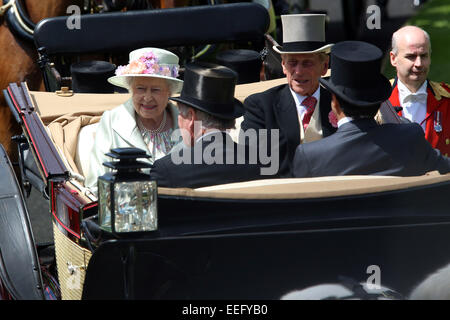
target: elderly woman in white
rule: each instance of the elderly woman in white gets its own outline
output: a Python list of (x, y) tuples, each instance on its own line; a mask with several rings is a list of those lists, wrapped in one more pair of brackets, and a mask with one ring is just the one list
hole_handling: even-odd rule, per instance
[(131, 98), (123, 104), (103, 114), (96, 132), (94, 144), (90, 158), (89, 170), (86, 175), (85, 186), (95, 191), (98, 177), (107, 171), (102, 162), (111, 161), (105, 154), (113, 148), (124, 147), (132, 147), (146, 150), (151, 157), (148, 161), (151, 163), (169, 153), (177, 141), (171, 141), (172, 131), (178, 128), (177, 120), (178, 116), (177, 108), (169, 102), (169, 97), (181, 91), (183, 80), (177, 79), (178, 73), (178, 56), (166, 50), (155, 48), (143, 48), (130, 52), (129, 65), (117, 67), (116, 75), (108, 79), (109, 83), (128, 89), (131, 94)]

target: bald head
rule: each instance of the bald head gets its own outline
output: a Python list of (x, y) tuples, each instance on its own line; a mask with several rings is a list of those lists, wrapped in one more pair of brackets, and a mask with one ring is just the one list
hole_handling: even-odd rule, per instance
[(392, 52), (396, 54), (398, 53), (398, 46), (404, 46), (413, 43), (427, 43), (431, 53), (431, 43), (429, 35), (426, 31), (418, 27), (414, 26), (406, 26), (401, 28), (394, 33), (392, 37)]
[(420, 28), (413, 26), (407, 26), (400, 29), (393, 34), (392, 41), (392, 50), (390, 53), (390, 60), (392, 65), (396, 68), (398, 79), (412, 92), (416, 92), (425, 81), (428, 75), (431, 59), (430, 38), (427, 32)]

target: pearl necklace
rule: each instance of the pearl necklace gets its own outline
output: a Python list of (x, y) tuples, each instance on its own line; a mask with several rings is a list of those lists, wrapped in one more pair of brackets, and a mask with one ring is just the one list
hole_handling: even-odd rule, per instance
[(142, 131), (143, 129), (144, 133), (157, 134), (161, 133), (165, 126), (167, 121), (167, 114), (165, 109), (164, 111), (163, 118), (158, 128), (153, 130), (145, 128), (145, 127), (143, 124), (141, 119), (139, 117), (139, 121), (141, 129)]

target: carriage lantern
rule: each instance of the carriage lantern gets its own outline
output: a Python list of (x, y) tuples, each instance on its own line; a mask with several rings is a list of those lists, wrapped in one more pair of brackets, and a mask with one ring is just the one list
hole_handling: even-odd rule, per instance
[(139, 158), (149, 158), (145, 151), (137, 148), (116, 148), (106, 155), (116, 160), (103, 163), (103, 165), (113, 170), (98, 178), (99, 216), (99, 224), (103, 229), (111, 232), (116, 235), (135, 232), (152, 231), (157, 230), (157, 185), (155, 180), (151, 180), (149, 175), (142, 172), (141, 169), (149, 168), (153, 165), (137, 160)]

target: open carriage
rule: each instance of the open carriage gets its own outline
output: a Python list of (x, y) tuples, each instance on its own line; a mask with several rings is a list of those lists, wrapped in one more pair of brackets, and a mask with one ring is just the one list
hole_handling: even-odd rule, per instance
[[(6, 154), (2, 152), (0, 169), (2, 173), (0, 231), (0, 294), (2, 298), (23, 299), (45, 299), (47, 290), (60, 286), (62, 299), (278, 299), (288, 291), (322, 283), (337, 282), (340, 275), (364, 282), (370, 275), (369, 266), (378, 266), (381, 273), (381, 284), (406, 295), (424, 277), (449, 262), (450, 218), (447, 195), (450, 190), (450, 176), (433, 173), (418, 177), (356, 176), (252, 181), (194, 189), (158, 188), (157, 199), (158, 230), (135, 234), (115, 235), (102, 231), (96, 223), (99, 205), (96, 196), (83, 186), (83, 166), (94, 132), (88, 129), (104, 111), (120, 104), (128, 98), (128, 94), (76, 94), (31, 91), (23, 84), (12, 84), (4, 90), (8, 103), (23, 131), (22, 137), (16, 138), (21, 152), (20, 165), (22, 176), (18, 183)], [(48, 199), (55, 244), (42, 248), (34, 242), (27, 208), (24, 204), (22, 183), (30, 183)], [(242, 100), (251, 93), (259, 92), (284, 81), (279, 79), (239, 85), (236, 90), (236, 97)], [(248, 39), (249, 33), (238, 33), (251, 28), (251, 24), (245, 29), (238, 28), (236, 39), (217, 31), (206, 41)], [(46, 40), (46, 54), (57, 54), (63, 38), (52, 37)], [(263, 12), (257, 5), (236, 4), (220, 6), (225, 10), (237, 5), (239, 10), (253, 8), (254, 12)], [(42, 22), (42, 28), (64, 23), (62, 18)], [(99, 45), (96, 50), (107, 50), (117, 45), (108, 37), (109, 44)], [(77, 53), (86, 51), (80, 39), (71, 49)], [(165, 47), (159, 41), (147, 39), (144, 44)], [(46, 260), (57, 268), (42, 269)], [(54, 74), (49, 65), (45, 65), (50, 75)], [(184, 11), (184, 17), (196, 17)], [(255, 33), (262, 37), (264, 30)], [(143, 46), (141, 42), (130, 46)]]

